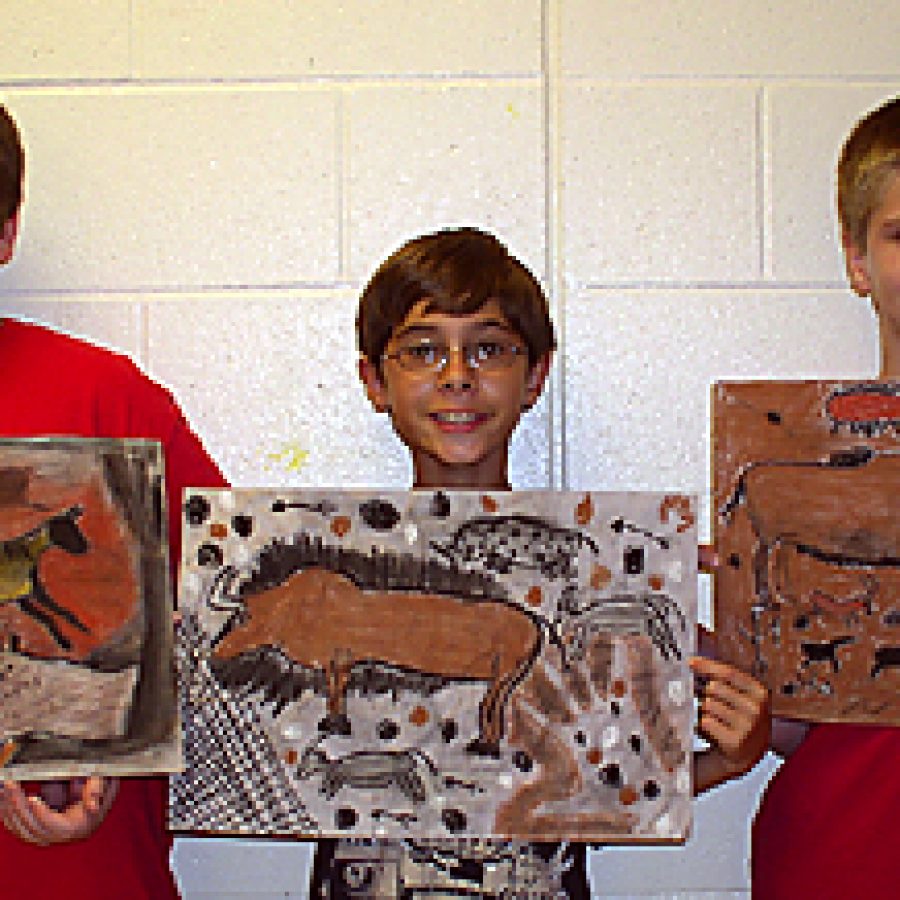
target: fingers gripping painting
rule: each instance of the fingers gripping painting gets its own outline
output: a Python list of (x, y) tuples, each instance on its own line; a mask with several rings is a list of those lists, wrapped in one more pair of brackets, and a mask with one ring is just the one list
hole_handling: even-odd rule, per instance
[(143, 441), (38, 439), (0, 441), (0, 734), (5, 779), (44, 778), (91, 773), (132, 774), (177, 769), (181, 763), (176, 696), (173, 674), (172, 610), (165, 530), (162, 451), (158, 443)]
[(714, 396), (714, 464), (717, 541), (722, 567), (716, 577), (716, 632), (721, 654), (749, 669), (770, 687), (775, 713), (809, 720), (900, 723), (900, 518), (897, 501), (900, 484), (900, 385), (881, 382), (761, 382), (716, 385)]
[(523, 494), (210, 491), (191, 494), (185, 504), (181, 655), (187, 737), (187, 769), (172, 785), (173, 827), (255, 833), (294, 833), (417, 838), (502, 837), (664, 841), (684, 839), (690, 819), (692, 691), (686, 662), (694, 641), (696, 578), (695, 504), (688, 497), (633, 494)]

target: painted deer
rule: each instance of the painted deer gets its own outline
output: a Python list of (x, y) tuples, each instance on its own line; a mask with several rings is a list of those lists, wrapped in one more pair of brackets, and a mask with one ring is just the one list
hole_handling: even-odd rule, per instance
[(321, 568), (308, 568), (292, 574), (284, 583), (248, 597), (240, 614), (218, 640), (212, 654), (217, 659), (231, 659), (247, 651), (267, 646), (279, 648), (298, 664), (324, 671), (327, 685), (327, 717), (319, 724), (322, 731), (350, 734), (350, 723), (346, 713), (346, 693), (352, 669), (359, 664), (376, 663), (458, 681), (481, 680), (489, 683), (479, 707), (479, 736), (467, 748), (472, 752), (496, 757), (503, 734), (505, 705), (512, 691), (529, 673), (543, 646), (543, 632), (539, 621), (521, 608), (500, 600), (467, 598), (447, 595), (385, 590), (362, 590), (343, 575)]

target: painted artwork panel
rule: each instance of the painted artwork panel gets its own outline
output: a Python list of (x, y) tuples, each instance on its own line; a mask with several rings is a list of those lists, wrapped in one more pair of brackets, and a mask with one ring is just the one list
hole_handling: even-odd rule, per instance
[(770, 687), (776, 714), (808, 720), (900, 723), (900, 450), (900, 384), (883, 382), (791, 382), (720, 383), (714, 387), (714, 468), (717, 548), (722, 565), (716, 575), (716, 636), (722, 656), (752, 672)]
[(0, 736), (4, 780), (42, 779), (90, 774), (137, 774), (174, 771), (181, 763), (179, 718), (173, 670), (172, 607), (165, 520), (164, 467), (161, 445), (153, 441), (55, 438), (0, 440)]
[(190, 492), (184, 508), (180, 654), (186, 736), (186, 770), (172, 781), (170, 818), (173, 828), (241, 833), (437, 839), (479, 838), (576, 839), (627, 842), (684, 840), (690, 825), (693, 694), (687, 661), (694, 644), (697, 587), (695, 501), (683, 495), (626, 494), (209, 490)]

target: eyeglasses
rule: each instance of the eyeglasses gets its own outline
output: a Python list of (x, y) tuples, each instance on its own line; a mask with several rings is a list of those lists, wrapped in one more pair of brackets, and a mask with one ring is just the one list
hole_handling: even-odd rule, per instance
[(383, 360), (394, 360), (405, 372), (439, 374), (448, 366), (452, 351), (460, 352), (468, 368), (485, 372), (499, 371), (511, 367), (517, 357), (527, 352), (524, 348), (516, 344), (495, 340), (480, 340), (454, 347), (429, 341), (415, 342), (399, 346), (393, 351), (382, 355)]

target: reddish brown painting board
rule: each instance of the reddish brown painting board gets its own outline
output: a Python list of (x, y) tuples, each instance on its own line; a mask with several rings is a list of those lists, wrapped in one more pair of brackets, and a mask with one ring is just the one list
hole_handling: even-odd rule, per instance
[(172, 609), (165, 522), (162, 449), (156, 441), (55, 439), (0, 440), (0, 737), (4, 779), (41, 779), (93, 773), (130, 775), (178, 769), (181, 758), (173, 672)]
[(174, 828), (258, 834), (273, 833), (414, 839), (510, 838), (655, 842), (684, 840), (691, 818), (692, 683), (687, 663), (695, 639), (696, 559), (695, 502), (689, 497), (662, 494), (289, 491), (191, 491), (184, 508), (181, 650), (186, 746), (186, 771), (172, 781), (171, 821)]
[(896, 382), (794, 382), (719, 383), (713, 389), (715, 539), (721, 563), (715, 577), (717, 640), (722, 657), (752, 671), (770, 687), (776, 714), (810, 720), (900, 723), (900, 392)]

